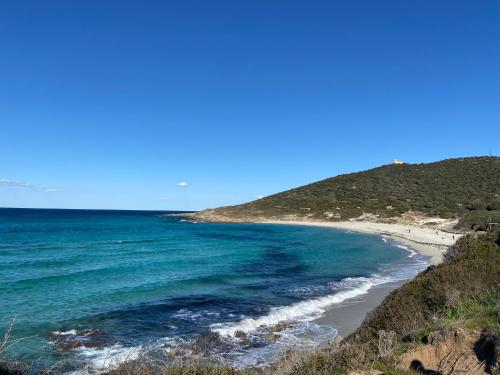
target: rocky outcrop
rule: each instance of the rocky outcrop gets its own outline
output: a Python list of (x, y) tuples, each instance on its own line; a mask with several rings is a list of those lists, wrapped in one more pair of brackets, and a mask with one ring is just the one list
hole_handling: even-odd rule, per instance
[(500, 348), (500, 339), (494, 335), (478, 331), (473, 331), (460, 328), (449, 328), (449, 329), (433, 332), (427, 336), (427, 344), (416, 349), (401, 356), (399, 367), (406, 370), (410, 369), (425, 374), (445, 375), (468, 374), (472, 375), (479, 374), (499, 374), (498, 359)]

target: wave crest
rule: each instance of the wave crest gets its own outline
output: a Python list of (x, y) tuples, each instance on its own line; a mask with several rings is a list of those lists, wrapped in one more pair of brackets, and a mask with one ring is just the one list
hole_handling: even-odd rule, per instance
[(220, 323), (211, 325), (211, 330), (222, 336), (234, 337), (238, 331), (246, 334), (262, 327), (274, 326), (282, 322), (293, 321), (305, 322), (319, 318), (330, 306), (367, 293), (373, 286), (388, 282), (391, 280), (378, 277), (367, 278), (363, 277), (357, 277), (355, 278), (347, 278), (341, 281), (345, 286), (350, 285), (347, 289), (328, 295), (303, 301), (287, 306), (283, 306), (271, 308), (270, 312), (266, 315), (256, 318), (246, 318), (238, 322), (230, 323)]

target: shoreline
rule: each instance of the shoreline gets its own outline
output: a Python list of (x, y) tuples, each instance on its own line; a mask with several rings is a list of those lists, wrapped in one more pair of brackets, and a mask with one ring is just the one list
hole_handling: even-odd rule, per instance
[[(460, 238), (463, 234), (447, 232), (438, 227), (398, 223), (383, 223), (362, 221), (335, 222), (301, 221), (265, 221), (260, 223), (270, 224), (291, 225), (325, 227), (362, 233), (386, 236), (397, 242), (407, 246), (411, 249), (428, 258), (429, 265), (436, 265), (442, 262), (444, 252)], [(322, 316), (312, 321), (315, 324), (331, 326), (337, 330), (337, 335), (331, 339), (343, 339), (358, 329), (368, 314), (380, 305), (389, 294), (414, 278), (416, 275), (407, 279), (390, 282), (373, 286), (364, 294), (346, 300), (327, 309)]]
[[(266, 220), (255, 223), (325, 227), (335, 229), (375, 235), (387, 236), (396, 242), (407, 246), (411, 249), (428, 258), (428, 265), (436, 265), (442, 262), (444, 252), (464, 234), (445, 231), (442, 226), (420, 225), (413, 223), (386, 223), (363, 221), (330, 222), (310, 221), (288, 221)], [(366, 318), (368, 314), (379, 306), (389, 294), (414, 278), (416, 275), (410, 278), (372, 286), (366, 293), (346, 300), (338, 304), (334, 304), (323, 313), (321, 317), (314, 319), (312, 323), (333, 327), (338, 332), (330, 340), (343, 339), (357, 330)]]
[[(340, 230), (383, 236), (387, 237), (398, 243), (406, 246), (427, 258), (428, 266), (440, 264), (443, 260), (443, 255), (449, 247), (453, 245), (465, 233), (451, 232), (454, 222), (437, 218), (431, 218), (409, 221), (402, 220), (395, 223), (386, 223), (374, 221), (340, 221), (336, 222), (328, 221), (298, 220), (270, 220), (263, 218), (236, 220), (213, 220), (214, 216), (208, 219), (204, 218), (199, 222), (269, 224), (324, 227)], [(333, 305), (326, 310), (322, 316), (312, 321), (317, 324), (330, 326), (336, 329), (338, 336), (345, 337), (352, 333), (361, 325), (367, 314), (379, 306), (391, 292), (413, 279), (416, 275), (406, 279), (375, 285), (363, 294)]]
[[(368, 314), (380, 305), (386, 297), (393, 291), (414, 278), (414, 275), (402, 280), (392, 281), (371, 286), (365, 293), (346, 299), (341, 302), (332, 304), (325, 309), (320, 316), (310, 321), (311, 323), (336, 329), (336, 334), (331, 333), (330, 337), (317, 346), (319, 348), (324, 347), (334, 340), (343, 339), (358, 329)], [(411, 226), (410, 236), (403, 237), (409, 225), (360, 222), (324, 222), (302, 221), (259, 221), (255, 224), (271, 224), (328, 227), (336, 229), (387, 236), (396, 242), (406, 245), (420, 254), (428, 257), (427, 261), (429, 266), (433, 256), (438, 264), (447, 246), (446, 237), (440, 242), (427, 244), (423, 243), (419, 250), (415, 245), (420, 241), (432, 239), (432, 230), (435, 234), (436, 229), (427, 227), (423, 228)], [(268, 365), (280, 361), (279, 357), (270, 361)], [(120, 362), (123, 355), (120, 351), (117, 361)], [(451, 237), (450, 233), (438, 230), (438, 234), (445, 233)], [(455, 240), (459, 236), (455, 234)], [(250, 364), (249, 368), (255, 367)], [(123, 350), (127, 352), (128, 348)]]
[[(461, 236), (455, 233), (450, 233), (432, 226), (426, 226), (365, 222), (326, 222), (304, 221), (273, 221), (263, 220), (252, 222), (256, 224), (273, 224), (307, 226), (325, 227), (369, 234), (374, 234), (388, 237), (397, 244), (402, 244), (415, 251), (426, 258), (426, 268), (431, 265), (441, 263), (443, 252)], [(366, 292), (331, 305), (324, 309), (321, 315), (309, 322), (321, 326), (334, 328), (336, 332), (317, 347), (324, 347), (333, 341), (341, 340), (356, 331), (362, 324), (368, 314), (379, 306), (389, 294), (414, 278), (418, 274), (413, 274), (403, 279), (390, 281), (371, 286)]]
[(368, 314), (380, 305), (387, 295), (407, 282), (412, 278), (404, 280), (394, 281), (383, 284), (376, 285), (369, 289), (366, 294), (361, 295), (347, 300), (337, 305), (333, 306), (329, 309), (319, 318), (312, 321), (312, 323), (329, 326), (333, 326), (337, 331), (337, 335), (333, 339), (339, 338), (343, 339), (358, 329)]
[(434, 226), (400, 223), (385, 223), (365, 221), (323, 222), (325, 221), (292, 221), (266, 220), (258, 223), (288, 225), (311, 226), (326, 227), (336, 229), (345, 230), (369, 234), (376, 234), (389, 237), (394, 240), (410, 247), (422, 255), (429, 257), (430, 264), (436, 265), (442, 262), (444, 252), (458, 240), (464, 234), (458, 233), (452, 233), (445, 231), (440, 227)]

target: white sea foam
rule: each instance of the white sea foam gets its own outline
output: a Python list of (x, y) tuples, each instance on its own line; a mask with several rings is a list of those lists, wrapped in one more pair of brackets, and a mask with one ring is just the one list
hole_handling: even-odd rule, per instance
[(275, 340), (267, 345), (254, 347), (246, 350), (237, 350), (233, 355), (229, 354), (227, 357), (231, 366), (239, 369), (250, 367), (266, 367), (272, 362), (282, 357), (283, 353), (292, 348), (297, 351), (304, 350), (311, 350), (326, 343), (337, 335), (337, 330), (332, 327), (316, 324), (312, 322), (305, 322), (296, 325), (283, 331), (275, 333), (276, 337)]
[[(418, 254), (412, 249), (405, 245), (399, 244), (393, 244), (393, 246), (400, 248), (409, 252), (410, 253), (409, 257), (413, 257)], [(389, 239), (389, 237), (384, 235), (384, 236), (381, 237), (385, 244), (386, 243), (387, 243)]]
[(329, 289), (325, 286), (323, 285), (319, 285), (317, 286), (311, 286), (295, 287), (288, 289), (287, 290), (288, 295), (289, 294), (301, 296), (309, 296), (324, 292)]
[(333, 294), (296, 303), (289, 306), (273, 307), (268, 314), (257, 318), (247, 318), (235, 323), (231, 323), (215, 324), (211, 325), (211, 330), (223, 336), (235, 336), (236, 332), (240, 331), (246, 333), (254, 331), (260, 327), (273, 326), (281, 322), (292, 321), (304, 322), (313, 320), (320, 317), (330, 306), (340, 303), (348, 299), (356, 297), (367, 293), (369, 289), (375, 285), (381, 284), (390, 281), (389, 279), (384, 279), (376, 277), (372, 278), (350, 278), (344, 279), (344, 283), (349, 284), (351, 288), (337, 292)]
[(220, 316), (220, 312), (217, 311), (203, 310), (196, 312), (194, 312), (186, 308), (180, 308), (174, 315), (174, 317), (186, 320), (198, 321), (202, 319), (207, 319)]
[(73, 329), (66, 331), (54, 331), (53, 330), (52, 335), (57, 336), (64, 336), (75, 335), (77, 334), (77, 330)]
[(121, 363), (138, 359), (142, 351), (142, 346), (132, 347), (124, 347), (118, 344), (100, 349), (95, 348), (79, 347), (73, 351), (78, 354), (79, 358), (86, 363), (86, 366), (81, 370), (71, 373), (77, 375), (92, 374), (105, 372), (117, 368)]
[(174, 317), (183, 319), (187, 319), (195, 321), (199, 319), (202, 315), (202, 313), (200, 312), (194, 312), (186, 308), (180, 308), (174, 315)]
[(404, 245), (398, 244), (397, 244), (393, 246), (395, 246), (404, 250), (408, 251), (410, 253), (409, 257), (413, 257), (418, 254), (416, 252), (412, 249)]

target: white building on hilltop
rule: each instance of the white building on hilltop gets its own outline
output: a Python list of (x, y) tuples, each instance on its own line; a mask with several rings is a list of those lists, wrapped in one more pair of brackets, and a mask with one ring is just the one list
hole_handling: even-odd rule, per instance
[(405, 164), (405, 162), (401, 160), (395, 159), (394, 158), (393, 164), (399, 165), (404, 164)]

